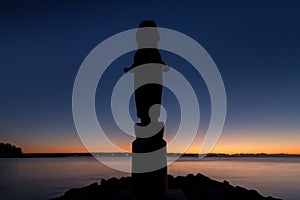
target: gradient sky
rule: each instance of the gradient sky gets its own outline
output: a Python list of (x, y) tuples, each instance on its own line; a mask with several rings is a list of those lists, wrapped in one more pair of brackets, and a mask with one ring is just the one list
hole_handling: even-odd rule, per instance
[[(224, 130), (213, 152), (238, 153), (260, 152), (273, 153), (300, 153), (300, 37), (300, 3), (296, 1), (254, 1), (199, 1), (176, 3), (172, 1), (151, 1), (147, 2), (111, 1), (12, 1), (0, 4), (0, 141), (10, 142), (22, 147), (25, 152), (78, 152), (85, 151), (76, 132), (72, 115), (72, 89), (76, 74), (82, 62), (89, 52), (102, 41), (115, 34), (128, 29), (136, 28), (141, 20), (150, 19), (155, 20), (158, 26), (173, 29), (189, 35), (204, 47), (216, 63), (222, 76), (227, 94), (227, 115)], [(114, 124), (109, 107), (111, 91), (115, 83), (123, 74), (123, 68), (132, 64), (133, 51), (117, 59), (106, 71), (100, 81), (96, 97), (96, 110), (105, 118), (99, 119), (110, 140), (129, 151), (132, 138), (123, 135)], [(168, 65), (181, 72), (191, 83), (200, 102), (201, 114), (200, 130), (198, 136), (188, 152), (198, 152), (209, 121), (210, 113), (210, 102), (207, 89), (201, 77), (195, 75), (194, 70), (186, 61), (168, 52), (161, 52), (164, 60)], [(171, 139), (178, 127), (179, 113), (178, 101), (170, 91), (165, 90), (163, 102), (169, 117), (166, 123), (166, 138)], [(99, 142), (99, 151), (110, 151), (106, 144)], [(134, 119), (134, 105), (132, 100), (129, 105)], [(168, 150), (176, 153), (176, 149)]]

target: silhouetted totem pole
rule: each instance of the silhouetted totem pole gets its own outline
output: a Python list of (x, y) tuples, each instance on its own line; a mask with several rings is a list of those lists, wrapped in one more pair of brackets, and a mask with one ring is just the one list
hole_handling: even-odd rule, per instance
[(168, 71), (168, 67), (162, 59), (160, 53), (157, 48), (157, 44), (160, 38), (156, 25), (154, 21), (142, 21), (139, 26), (136, 36), (136, 40), (138, 45), (138, 49), (135, 53), (134, 57), (134, 61), (131, 67), (123, 69), (125, 73), (130, 72), (134, 74), (135, 102), (137, 113), (137, 117), (140, 118), (140, 123), (135, 123), (135, 131), (136, 139), (132, 144), (132, 165), (133, 193), (135, 199), (165, 199), (167, 191), (167, 168), (166, 147), (166, 143), (163, 138), (164, 130), (164, 123), (159, 121), (161, 100), (162, 96), (163, 72)]

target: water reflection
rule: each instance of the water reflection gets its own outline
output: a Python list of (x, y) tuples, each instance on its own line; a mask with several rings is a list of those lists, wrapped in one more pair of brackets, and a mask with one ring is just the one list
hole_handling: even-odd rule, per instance
[[(67, 190), (72, 187), (80, 187), (95, 182), (99, 182), (101, 178), (130, 176), (130, 174), (114, 170), (107, 167), (100, 163), (92, 157), (68, 157), (66, 158), (22, 158), (0, 159), (0, 193), (2, 197), (9, 197), (9, 199), (47, 199), (61, 195)], [(255, 189), (265, 196), (270, 195), (288, 200), (296, 200), (300, 199), (300, 194), (299, 190), (300, 182), (300, 158), (209, 158), (200, 160), (196, 158), (183, 158), (169, 166), (168, 173), (174, 175), (185, 175), (191, 173), (195, 174), (200, 172), (212, 178), (220, 181), (227, 180), (232, 184)], [(107, 161), (116, 162), (120, 165), (126, 165), (131, 161), (129, 157), (116, 156), (118, 157), (106, 157)]]

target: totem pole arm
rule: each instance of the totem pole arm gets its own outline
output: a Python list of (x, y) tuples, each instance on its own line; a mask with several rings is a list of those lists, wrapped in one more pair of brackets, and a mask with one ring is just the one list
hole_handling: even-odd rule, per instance
[(165, 64), (162, 68), (163, 73), (164, 72), (168, 72), (170, 69), (170, 67), (166, 65)]
[(133, 67), (125, 67), (124, 69), (124, 73), (125, 73), (129, 72), (132, 73), (131, 69), (133, 69)]

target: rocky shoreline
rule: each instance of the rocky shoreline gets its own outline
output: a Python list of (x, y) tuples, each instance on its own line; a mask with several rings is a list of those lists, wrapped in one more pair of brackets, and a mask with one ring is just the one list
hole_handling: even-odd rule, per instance
[[(180, 176), (174, 177), (168, 174), (168, 189), (177, 189), (182, 190), (184, 194), (188, 200), (279, 200), (278, 198), (270, 197), (265, 197), (260, 194), (255, 190), (249, 189), (251, 190), (238, 186), (232, 186), (229, 182), (225, 180), (221, 182), (211, 179), (199, 173), (200, 174), (194, 175), (190, 174), (186, 176)], [(103, 200), (110, 199), (112, 194), (113, 194), (120, 190), (130, 190), (131, 188), (132, 181), (131, 177), (123, 177), (119, 179), (115, 178), (107, 179), (109, 180), (102, 179), (100, 186), (98, 183), (94, 183), (85, 187), (79, 188), (73, 188), (69, 190), (63, 195), (59, 197), (52, 199), (53, 200)]]

